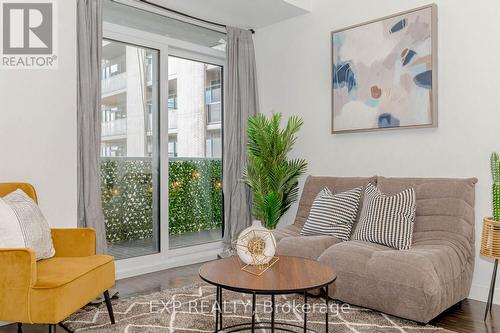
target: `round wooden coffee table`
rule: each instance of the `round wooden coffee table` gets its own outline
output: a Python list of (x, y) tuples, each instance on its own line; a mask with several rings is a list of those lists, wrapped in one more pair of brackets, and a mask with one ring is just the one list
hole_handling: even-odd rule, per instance
[[(306, 332), (316, 332), (307, 328), (307, 311), (304, 311), (304, 319), (303, 326), (282, 322), (275, 322), (275, 295), (282, 294), (300, 293), (304, 295), (304, 304), (307, 304), (307, 292), (319, 288), (325, 288), (326, 314), (325, 318), (326, 332), (328, 332), (328, 288), (336, 279), (336, 274), (333, 269), (314, 260), (304, 258), (288, 256), (280, 256), (278, 261), (270, 268), (260, 276), (256, 276), (241, 270), (241, 265), (237, 257), (232, 257), (213, 261), (202, 265), (199, 271), (200, 278), (217, 287), (216, 298), (217, 303), (215, 317), (215, 332), (238, 332), (248, 330), (255, 333), (255, 330), (266, 329), (288, 332), (296, 332), (297, 327)], [(252, 322), (224, 327), (223, 322), (222, 303), (222, 289), (243, 293), (252, 294)], [(271, 322), (255, 322), (256, 295), (271, 295)]]

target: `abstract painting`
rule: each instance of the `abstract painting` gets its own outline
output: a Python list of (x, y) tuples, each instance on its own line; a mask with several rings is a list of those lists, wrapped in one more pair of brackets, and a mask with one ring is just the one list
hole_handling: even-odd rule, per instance
[(403, 128), (428, 127), (437, 127), (437, 32), (436, 5), (430, 5), (332, 32), (332, 126), (333, 133)]

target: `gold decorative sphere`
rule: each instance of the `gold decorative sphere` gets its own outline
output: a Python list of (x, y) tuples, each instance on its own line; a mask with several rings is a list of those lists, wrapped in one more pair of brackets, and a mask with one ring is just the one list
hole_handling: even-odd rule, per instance
[(248, 245), (247, 243), (248, 250), (251, 254), (257, 256), (263, 256), (266, 248), (266, 242), (263, 238), (259, 237), (252, 238), (254, 239), (249, 240)]

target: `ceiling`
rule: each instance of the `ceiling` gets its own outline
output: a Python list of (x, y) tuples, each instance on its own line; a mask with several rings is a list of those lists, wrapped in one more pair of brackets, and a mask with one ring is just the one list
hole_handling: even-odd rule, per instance
[(308, 13), (310, 10), (312, 0), (149, 0), (149, 1), (177, 11), (207, 20), (223, 24), (246, 28), (258, 29), (290, 18)]

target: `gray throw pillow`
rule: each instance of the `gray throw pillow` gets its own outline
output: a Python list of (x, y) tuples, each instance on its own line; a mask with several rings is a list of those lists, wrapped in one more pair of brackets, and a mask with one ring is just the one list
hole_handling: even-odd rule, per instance
[(372, 184), (368, 184), (366, 188), (363, 205), (358, 224), (352, 238), (354, 240), (358, 240), (381, 244), (397, 249), (402, 250), (409, 249), (412, 243), (416, 206), (416, 196), (413, 188), (407, 189), (394, 195), (385, 195), (376, 187)]
[(324, 235), (333, 236), (341, 240), (345, 241), (349, 240), (352, 228), (358, 211), (362, 186), (348, 191), (334, 194), (327, 188), (324, 188), (316, 197), (311, 207), (309, 215), (305, 224), (300, 234), (306, 236), (313, 235)]

